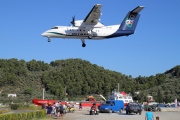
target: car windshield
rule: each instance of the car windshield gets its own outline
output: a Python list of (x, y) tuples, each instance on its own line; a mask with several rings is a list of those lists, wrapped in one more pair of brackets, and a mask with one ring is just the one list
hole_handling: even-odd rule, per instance
[(129, 103), (130, 107), (131, 106), (139, 105), (137, 103)]
[(111, 105), (112, 103), (113, 102), (107, 101), (106, 100), (106, 104)]

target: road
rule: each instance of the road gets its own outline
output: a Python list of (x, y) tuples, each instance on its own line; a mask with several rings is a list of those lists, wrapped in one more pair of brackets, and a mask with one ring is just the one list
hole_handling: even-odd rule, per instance
[[(145, 113), (147, 112), (143, 111), (141, 115), (137, 114), (138, 115), (134, 114), (126, 115), (124, 110), (123, 113), (101, 113), (98, 115), (89, 115), (89, 111), (88, 110), (84, 110), (80, 111), (79, 110), (75, 111), (75, 113), (68, 113), (64, 116), (64, 120), (144, 120), (145, 118)], [(180, 120), (180, 112), (154, 112), (154, 119), (157, 116), (161, 117), (160, 118), (160, 120)]]

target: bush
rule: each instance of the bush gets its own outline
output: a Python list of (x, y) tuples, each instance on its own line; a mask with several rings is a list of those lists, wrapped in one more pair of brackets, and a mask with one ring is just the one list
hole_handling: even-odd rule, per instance
[(15, 114), (4, 114), (6, 115), (1, 114), (0, 116), (0, 120), (29, 120), (35, 118), (41, 118), (45, 116), (46, 116), (46, 111), (44, 110), (39, 110), (41, 111), (36, 111), (25, 113), (21, 113), (17, 114), (13, 113)]
[(11, 104), (9, 105), (12, 110), (18, 110), (16, 109), (21, 110), (39, 110), (43, 109), (39, 106), (32, 105), (28, 104), (18, 103), (19, 104), (15, 103), (17, 104)]
[[(9, 112), (9, 110), (0, 110), (0, 114), (3, 114)], [(1, 120), (1, 119), (0, 118), (0, 120)]]
[(10, 104), (10, 108), (13, 110), (17, 110), (19, 108), (19, 104)]

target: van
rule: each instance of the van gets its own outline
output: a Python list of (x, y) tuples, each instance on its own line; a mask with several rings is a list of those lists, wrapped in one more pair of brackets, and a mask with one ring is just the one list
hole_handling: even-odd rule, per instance
[(107, 100), (109, 101), (105, 101), (104, 104), (103, 102), (99, 108), (99, 111), (102, 112), (107, 112), (111, 113), (114, 112), (118, 112), (119, 110), (120, 114), (124, 108), (124, 102), (121, 100)]

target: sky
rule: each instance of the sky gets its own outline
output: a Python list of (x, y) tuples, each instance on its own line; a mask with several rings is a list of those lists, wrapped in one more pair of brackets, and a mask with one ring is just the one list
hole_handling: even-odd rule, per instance
[[(177, 65), (180, 65), (180, 22), (179, 23), (180, 17), (179, 13), (180, 11), (180, 0), (31, 0), (27, 1), (23, 0), (0, 0), (0, 25), (1, 29), (0, 36), (0, 59), (8, 59), (15, 58), (19, 60), (23, 59), (27, 62), (33, 59), (42, 61), (49, 63), (52, 61), (73, 58), (80, 58), (87, 61), (110, 70), (134, 77), (155, 75), (159, 73), (163, 73)], [(95, 4), (102, 4), (102, 16), (100, 17), (101, 21), (104, 25), (112, 25), (121, 23), (128, 11), (132, 10), (138, 6), (146, 6), (140, 13), (141, 15), (134, 34), (127, 37), (120, 37), (96, 41), (97, 40), (86, 40), (86, 46), (84, 49), (82, 46), (81, 40), (75, 39), (62, 39), (58, 38), (51, 39), (51, 42), (47, 42), (47, 38), (41, 36), (42, 33), (55, 26), (69, 26), (73, 16), (75, 15), (76, 20), (83, 20), (87, 15)]]

